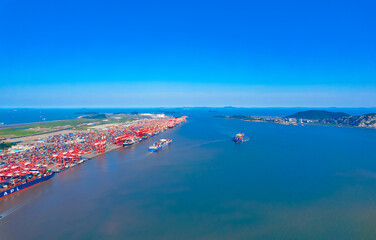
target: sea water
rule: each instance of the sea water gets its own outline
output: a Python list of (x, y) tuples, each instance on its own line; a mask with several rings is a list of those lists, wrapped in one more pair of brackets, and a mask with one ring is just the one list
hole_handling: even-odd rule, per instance
[[(0, 200), (0, 239), (181, 239), (354, 239), (376, 239), (376, 130), (359, 128), (319, 126), (291, 126), (233, 120), (215, 117), (224, 114), (249, 114), (269, 116), (292, 114), (298, 109), (185, 109), (180, 112), (189, 116), (188, 122), (136, 145), (111, 152), (58, 174), (50, 180), (4, 199)], [(148, 146), (160, 138), (171, 138), (173, 143), (157, 152), (148, 152)], [(250, 141), (237, 144), (230, 139), (238, 132), (244, 132)], [(362, 114), (364, 110), (359, 109), (352, 112)]]

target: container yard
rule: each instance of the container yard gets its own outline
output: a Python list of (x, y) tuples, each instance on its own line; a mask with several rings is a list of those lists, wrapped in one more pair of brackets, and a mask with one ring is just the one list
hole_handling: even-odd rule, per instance
[(133, 122), (119, 123), (110, 126), (99, 128), (92, 128), (87, 130), (72, 132), (64, 134), (50, 135), (45, 138), (37, 141), (21, 142), (11, 149), (0, 152), (0, 198), (8, 196), (26, 188), (49, 179), (55, 174), (82, 163), (101, 154), (126, 146), (139, 142), (152, 136), (163, 132), (187, 120), (186, 116), (176, 118), (141, 119)]

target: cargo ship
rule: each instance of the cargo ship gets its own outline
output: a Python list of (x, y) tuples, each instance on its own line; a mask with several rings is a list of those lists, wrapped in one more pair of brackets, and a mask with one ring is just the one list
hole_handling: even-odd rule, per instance
[(156, 142), (149, 147), (149, 151), (150, 151), (154, 152), (159, 150), (165, 147), (171, 143), (173, 141), (170, 139), (161, 139), (157, 142)]
[(140, 140), (141, 139), (136, 139), (132, 138), (134, 139), (129, 139), (124, 141), (123, 144), (123, 146), (129, 146), (139, 142)]
[[(4, 197), (6, 197), (10, 195), (20, 191), (37, 184), (42, 182), (48, 180), (53, 177), (55, 173), (49, 172), (44, 174), (39, 177), (35, 178), (34, 177), (30, 179), (23, 179), (25, 180), (21, 181), (20, 180), (21, 184), (16, 185), (4, 191), (3, 192), (1, 188), (0, 190), (0, 199)], [(0, 183), (2, 187), (6, 186), (7, 183)]]
[(244, 133), (238, 133), (234, 138), (234, 142), (243, 142), (244, 140)]

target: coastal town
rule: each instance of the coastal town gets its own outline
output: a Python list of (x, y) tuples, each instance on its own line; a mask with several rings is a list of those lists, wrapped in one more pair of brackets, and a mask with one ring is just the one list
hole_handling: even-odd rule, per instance
[(229, 119), (236, 119), (245, 121), (260, 122), (266, 122), (287, 125), (323, 125), (351, 127), (376, 128), (376, 113), (365, 114), (358, 116), (352, 116), (348, 114), (340, 112), (333, 112), (318, 110), (309, 110), (300, 112), (284, 117), (263, 117), (243, 115), (221, 116), (216, 116)]

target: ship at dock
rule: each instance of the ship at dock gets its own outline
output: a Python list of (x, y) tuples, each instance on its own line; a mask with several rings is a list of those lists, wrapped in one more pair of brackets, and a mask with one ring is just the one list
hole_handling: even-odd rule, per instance
[(160, 140), (154, 143), (149, 147), (149, 151), (155, 152), (165, 147), (171, 143), (173, 141), (170, 139), (160, 139)]
[(239, 142), (243, 142), (244, 140), (244, 133), (240, 133), (236, 134), (236, 135), (233, 140), (234, 140), (234, 142), (238, 143)]
[(132, 139), (128, 139), (123, 142), (123, 146), (126, 147), (124, 146), (129, 146), (137, 143), (141, 141), (141, 139), (137, 138), (130, 138)]
[(37, 184), (45, 181), (48, 180), (53, 177), (55, 173), (49, 170), (41, 174), (40, 172), (33, 174), (32, 173), (15, 177), (7, 175), (6, 177), (2, 176), (1, 175), (2, 180), (0, 183), (0, 199), (3, 198), (20, 191)]

